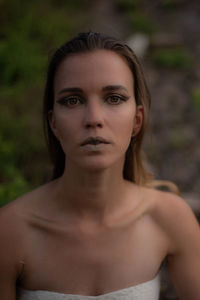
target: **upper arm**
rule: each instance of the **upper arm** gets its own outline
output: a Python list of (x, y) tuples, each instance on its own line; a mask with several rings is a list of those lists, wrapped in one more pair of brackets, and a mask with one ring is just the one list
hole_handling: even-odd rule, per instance
[(169, 252), (167, 259), (168, 263), (168, 267), (169, 273), (176, 291), (181, 300), (188, 300), (192, 299), (195, 300), (200, 299), (200, 230), (199, 225), (192, 211), (185, 201), (177, 196), (172, 195), (168, 195), (168, 199), (166, 199), (164, 218), (164, 226), (170, 241)]
[(20, 272), (20, 263), (19, 250), (18, 252), (19, 246), (19, 240), (18, 242), (19, 237), (16, 228), (16, 223), (14, 218), (7, 213), (6, 209), (2, 208), (0, 210), (0, 300), (16, 300), (16, 284), (17, 278)]

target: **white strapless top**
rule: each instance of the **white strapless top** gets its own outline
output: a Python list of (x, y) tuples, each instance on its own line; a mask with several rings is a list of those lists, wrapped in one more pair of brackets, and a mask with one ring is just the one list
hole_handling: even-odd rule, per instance
[(30, 290), (20, 289), (18, 295), (17, 300), (105, 300), (159, 300), (160, 284), (160, 278), (159, 273), (155, 278), (149, 281), (127, 288), (111, 292), (97, 296), (90, 296), (74, 294), (67, 294), (50, 291), (42, 290)]

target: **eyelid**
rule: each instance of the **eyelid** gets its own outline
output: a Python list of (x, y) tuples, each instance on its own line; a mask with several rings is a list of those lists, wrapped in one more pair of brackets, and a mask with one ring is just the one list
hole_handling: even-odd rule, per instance
[[(59, 98), (56, 102), (63, 106), (70, 108), (76, 107), (77, 106), (83, 103), (84, 101), (80, 95), (70, 95), (68, 96), (64, 96)], [(70, 99), (76, 99), (77, 101), (77, 103), (71, 105), (70, 102), (69, 104)]]
[(69, 94), (67, 95), (66, 93), (65, 95), (59, 96), (58, 100), (66, 98), (75, 97), (83, 97), (79, 94)]
[(123, 92), (115, 91), (114, 90), (106, 93), (105, 94), (105, 95), (110, 96), (114, 96), (125, 97), (129, 97), (127, 93)]
[(66, 96), (59, 97), (57, 100), (57, 102), (59, 102), (69, 99), (75, 98), (79, 99), (83, 99), (84, 98), (80, 95), (64, 95)]
[[(57, 102), (60, 104), (66, 105), (67, 107), (67, 101), (71, 99), (75, 98), (81, 103), (83, 103), (85, 101), (85, 97), (84, 99), (83, 95), (77, 94), (73, 94), (69, 95), (66, 95), (58, 98), (56, 101)], [(130, 97), (130, 96), (113, 92), (114, 93), (109, 93), (106, 95), (105, 96), (105, 100), (109, 99), (107, 98), (118, 97), (123, 102), (127, 101)]]
[(126, 95), (119, 94), (115, 93), (111, 94), (109, 94), (105, 97), (107, 98), (112, 97), (117, 97), (121, 99), (123, 101), (125, 101), (129, 99), (130, 97)]

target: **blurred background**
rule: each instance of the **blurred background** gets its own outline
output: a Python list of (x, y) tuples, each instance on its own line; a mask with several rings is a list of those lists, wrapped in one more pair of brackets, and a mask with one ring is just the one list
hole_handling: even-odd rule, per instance
[[(152, 97), (152, 110), (149, 130), (144, 145), (149, 167), (153, 172), (156, 179), (170, 180), (177, 184), (181, 192), (182, 197), (190, 204), (199, 219), (200, 171), (200, 4), (199, 0), (96, 0), (48, 0), (44, 1), (10, 0), (0, 0), (0, 100), (1, 104), (0, 117), (0, 206), (4, 205), (18, 196), (34, 188), (48, 180), (51, 169), (44, 140), (42, 125), (42, 102), (45, 77), (49, 56), (61, 44), (79, 32), (92, 30), (104, 32), (125, 40), (139, 56)], [(162, 287), (162, 299), (176, 299), (166, 277)]]

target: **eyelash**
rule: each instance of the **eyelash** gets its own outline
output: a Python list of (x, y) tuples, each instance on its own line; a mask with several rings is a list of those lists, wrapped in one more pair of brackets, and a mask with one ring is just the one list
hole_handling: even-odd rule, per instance
[[(59, 102), (62, 106), (63, 105), (70, 107), (69, 102), (68, 104), (69, 100), (76, 99), (80, 101), (80, 97), (76, 96), (70, 96), (68, 97), (64, 97), (58, 100), (58, 104)], [(83, 103), (83, 101), (80, 102)], [(76, 106), (75, 104), (74, 106)]]
[[(79, 96), (71, 96), (67, 97), (64, 97), (58, 100), (58, 104), (59, 103), (62, 105), (69, 106), (67, 107), (72, 108), (78, 105), (77, 103), (71, 106), (69, 105), (69, 101), (73, 99), (80, 100), (78, 101), (82, 104), (84, 103), (84, 99), (83, 99)], [(120, 101), (116, 103), (117, 102), (112, 102), (111, 105), (118, 105), (122, 103), (122, 102), (126, 102), (129, 98), (129, 97), (123, 95), (119, 95), (113, 94), (114, 95), (110, 95), (106, 97), (106, 101), (108, 101), (109, 97), (111, 99), (118, 98)]]

